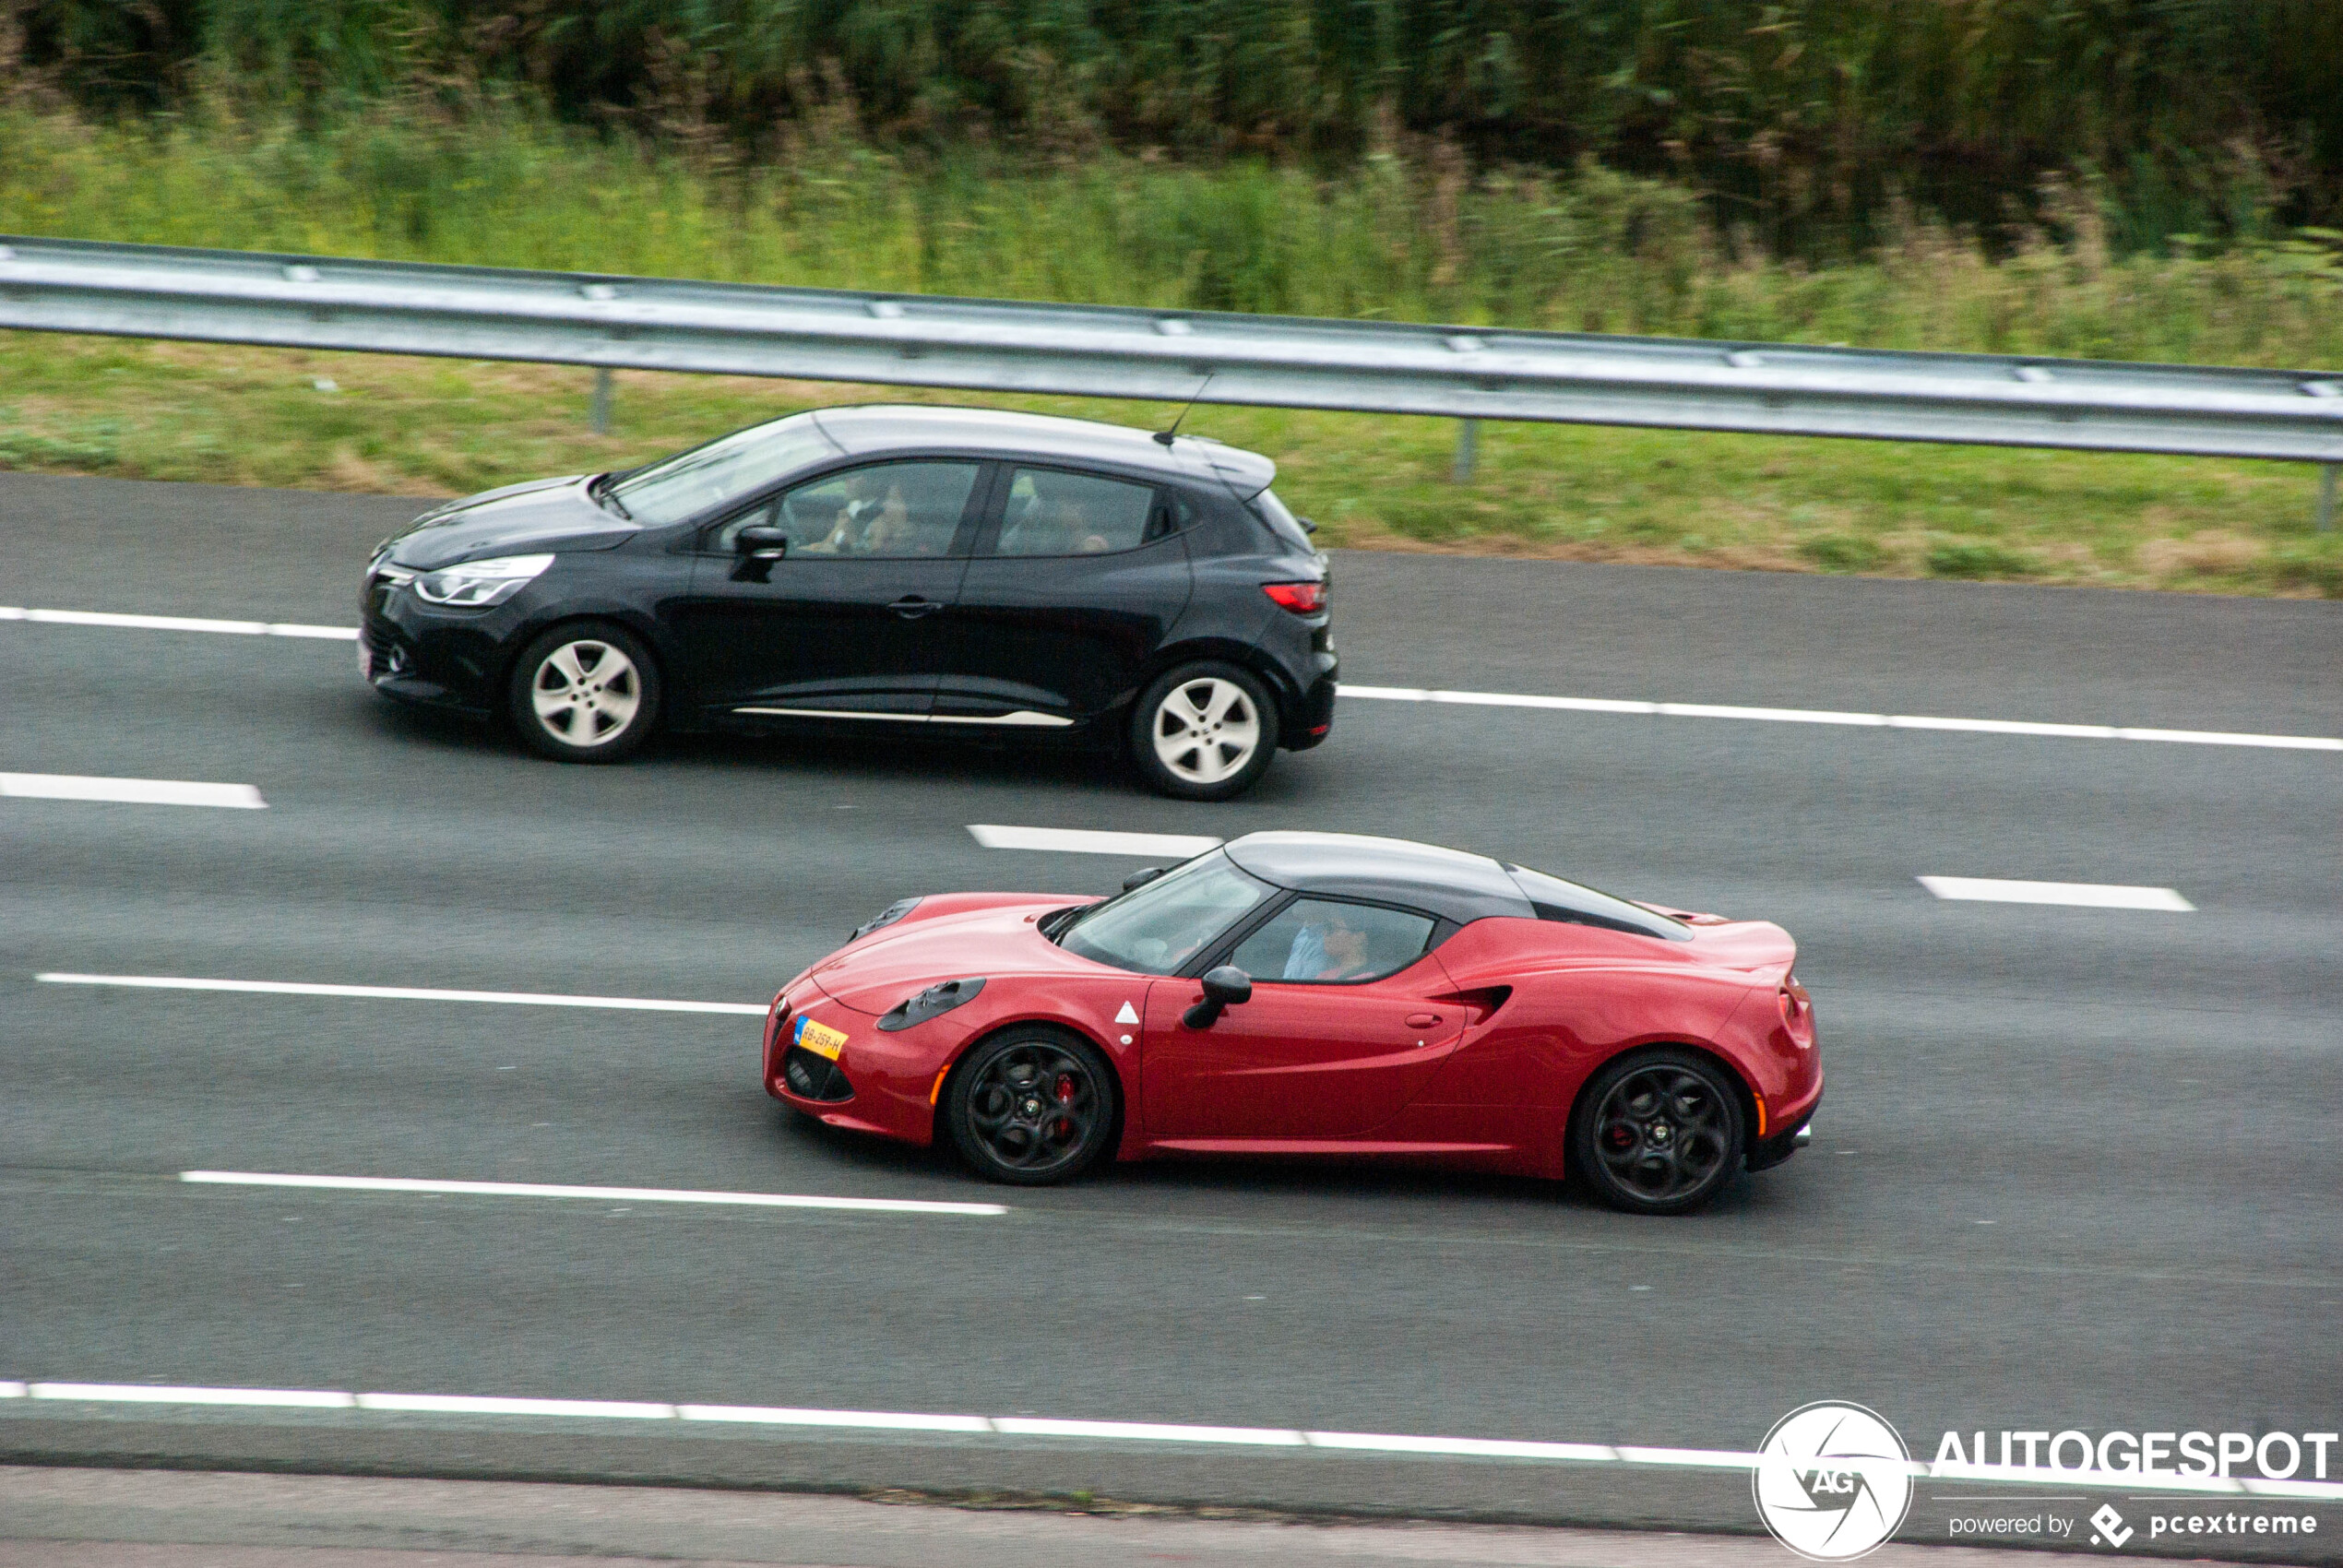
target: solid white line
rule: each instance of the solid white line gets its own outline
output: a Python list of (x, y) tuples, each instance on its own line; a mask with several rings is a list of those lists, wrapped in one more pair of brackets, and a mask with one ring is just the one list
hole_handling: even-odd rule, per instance
[(1256, 1446), (1305, 1446), (1307, 1442), (1301, 1431), (1290, 1430), (1092, 1420), (1004, 1417), (993, 1419), (993, 1427), (1003, 1434), (1189, 1443)]
[(533, 1197), (635, 1203), (669, 1203), (783, 1208), (1000, 1217), (1009, 1212), (1005, 1206), (992, 1203), (866, 1198), (701, 1190), (665, 1189), (202, 1170), (181, 1171), (179, 1180), (185, 1183), (458, 1195)]
[(127, 1385), (65, 1383), (32, 1383), (28, 1386), (30, 1398), (116, 1403), (149, 1403), (274, 1408), (351, 1408), (358, 1403), (352, 1395), (336, 1391), (186, 1386)]
[(1185, 859), (1217, 847), (1223, 840), (1214, 837), (1032, 827), (995, 825), (969, 825), (968, 830), (981, 846), (990, 849), (1041, 850), (1136, 856), (1168, 856)]
[(679, 1418), (685, 1420), (897, 1431), (931, 1431), (991, 1433), (994, 1423), (983, 1417), (961, 1415), (832, 1410), (757, 1407), (681, 1405), (676, 1407)]
[(356, 1408), (371, 1410), (496, 1415), (524, 1415), (603, 1419), (676, 1420), (676, 1407), (662, 1403), (374, 1393), (363, 1393), (353, 1396)]
[(2194, 911), (2195, 907), (2173, 888), (2163, 887), (1921, 875), (1916, 879), (1939, 899), (2186, 912)]
[(265, 810), (267, 803), (255, 785), (236, 783), (219, 783), (42, 774), (0, 773), (0, 798), (46, 799), (85, 802), (175, 805)]
[(1804, 723), (2079, 739), (2111, 740), (2343, 752), (2343, 738), (2048, 723), (2026, 721), (1558, 696), (1342, 684), (1338, 695), (1362, 699), (1652, 716)]
[[(832, 1428), (1148, 1441), (1240, 1447), (1306, 1447), (1338, 1453), (1406, 1455), (1747, 1470), (1757, 1466), (1759, 1455), (1736, 1451), (1200, 1425), (969, 1415), (478, 1396), (53, 1383), (0, 1384), (0, 1396), (86, 1402), (358, 1409), (362, 1411), (744, 1423)], [(1914, 1461), (1907, 1467), (1913, 1477), (1929, 1479), (2343, 1501), (2343, 1482), (2004, 1467)]]
[(274, 623), (0, 606), (0, 620), (19, 620), (32, 623), (136, 629), (142, 629), (355, 641), (359, 634), (356, 627)]
[(766, 1016), (767, 1004), (537, 993), (164, 977), (47, 972), (34, 976), (39, 982), (150, 989), (398, 1000), (411, 1000)]

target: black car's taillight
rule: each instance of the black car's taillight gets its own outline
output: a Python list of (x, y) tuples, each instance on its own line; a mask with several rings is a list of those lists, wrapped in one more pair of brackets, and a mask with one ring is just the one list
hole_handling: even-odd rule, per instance
[(1322, 580), (1266, 583), (1262, 591), (1283, 609), (1299, 615), (1313, 615), (1326, 612), (1328, 601), (1328, 585)]

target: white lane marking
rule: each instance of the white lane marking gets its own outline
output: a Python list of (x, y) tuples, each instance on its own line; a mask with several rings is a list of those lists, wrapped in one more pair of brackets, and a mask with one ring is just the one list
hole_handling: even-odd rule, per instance
[(1599, 713), (1818, 724), (2080, 739), (2111, 740), (2343, 752), (2343, 738), (2040, 722), (1790, 708), (1570, 697), (1342, 684), (1339, 696), (1378, 700), (1562, 710)]
[(358, 638), (358, 628), (305, 624), (291, 624), (0, 606), (0, 620), (19, 620), (32, 623), (74, 625), (353, 641)]
[(270, 1408), (352, 1408), (358, 1403), (352, 1395), (337, 1391), (189, 1386), (128, 1385), (66, 1383), (34, 1383), (25, 1385), (30, 1398), (112, 1403), (144, 1403)]
[(1137, 856), (1169, 856), (1184, 859), (1215, 848), (1223, 841), (1216, 837), (1032, 827), (997, 825), (969, 825), (968, 830), (981, 846), (990, 849), (1041, 850)]
[(705, 1190), (664, 1189), (230, 1171), (189, 1170), (179, 1173), (184, 1183), (454, 1195), (529, 1197), (807, 1209), (997, 1217), (1010, 1212), (1005, 1206), (991, 1203), (846, 1197)]
[(1916, 879), (1939, 899), (1980, 901), (2183, 912), (2192, 912), (2196, 908), (2175, 889), (2164, 887), (1922, 875)]
[(0, 772), (0, 798), (43, 799), (104, 802), (177, 805), (242, 809), (265, 809), (267, 804), (256, 787), (248, 784)]
[(992, 1419), (994, 1430), (1004, 1434), (1242, 1445), (1307, 1446), (1307, 1439), (1302, 1431), (1290, 1430), (1094, 1420), (1004, 1417)]
[(533, 1005), (765, 1016), (768, 1004), (525, 992), (516, 992), (167, 977), (45, 972), (33, 977), (42, 983), (251, 993)]
[[(1189, 1424), (583, 1399), (37, 1382), (0, 1384), (0, 1397), (78, 1402), (334, 1408), (388, 1413), (431, 1413), (744, 1423), (888, 1431), (932, 1431), (997, 1436), (1129, 1440), (1237, 1447), (1303, 1447), (1340, 1454), (1409, 1455), (1739, 1470), (1754, 1469), (1760, 1455), (1742, 1451)], [(2195, 1492), (2343, 1501), (2343, 1482), (2278, 1479), (1912, 1461), (1908, 1470), (1920, 1479), (2109, 1489), (2138, 1492)]]
[[(1601, 713), (1883, 727), (1986, 733), (2343, 752), (2343, 738), (2176, 730), (1731, 706), (1342, 684), (1338, 695), (1364, 699), (1552, 709)], [(243, 621), (0, 606), (0, 619), (50, 624), (353, 641), (361, 635), (356, 627)], [(1014, 715), (934, 721), (1058, 726), (1069, 721), (1038, 714)], [(904, 719), (901, 715), (828, 713), (821, 716)]]
[(57, 624), (353, 641), (358, 638), (358, 628), (308, 624), (291, 624), (0, 606), (0, 619)]
[(931, 1431), (991, 1433), (994, 1423), (983, 1417), (943, 1414), (845, 1411), (785, 1408), (687, 1405), (676, 1406), (678, 1418), (684, 1420), (901, 1431)]

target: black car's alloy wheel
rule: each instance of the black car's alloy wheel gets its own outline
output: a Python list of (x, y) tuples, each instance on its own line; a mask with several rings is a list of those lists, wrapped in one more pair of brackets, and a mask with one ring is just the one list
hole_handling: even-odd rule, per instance
[(1134, 709), (1130, 753), (1138, 770), (1161, 794), (1210, 802), (1232, 798), (1251, 787), (1269, 766), (1279, 742), (1277, 709), (1258, 680), (1233, 665), (1202, 661), (1173, 670), (1151, 683)]
[(1572, 1129), (1570, 1157), (1575, 1170), (1605, 1203), (1632, 1213), (1677, 1214), (1700, 1206), (1715, 1196), (1743, 1161), (1744, 1134), (1739, 1097), (1717, 1066), (1688, 1051), (1664, 1050), (1635, 1053), (1605, 1068), (1588, 1087)]
[(954, 1075), (946, 1101), (946, 1121), (956, 1146), (981, 1175), (1015, 1184), (1042, 1184), (1068, 1179), (1088, 1167), (1104, 1151), (1112, 1134), (1119, 1101), (1114, 1075), (1094, 1048), (1053, 1031), (1021, 1029), (981, 1044)]
[(634, 754), (649, 737), (656, 725), (661, 694), (657, 667), (648, 649), (622, 626), (585, 621), (553, 628), (533, 641), (516, 663), (507, 697), (507, 713), (524, 742), (541, 754), (568, 762), (613, 762)]

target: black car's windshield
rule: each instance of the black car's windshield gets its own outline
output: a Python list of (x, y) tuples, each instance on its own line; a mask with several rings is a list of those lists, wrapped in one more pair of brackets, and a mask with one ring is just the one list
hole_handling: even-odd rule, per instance
[(601, 487), (635, 521), (652, 527), (683, 520), (755, 492), (817, 460), (840, 455), (842, 450), (823, 433), (811, 413), (803, 413), (736, 433), (637, 469)]
[(1528, 897), (1540, 919), (1602, 927), (1677, 941), (1691, 941), (1691, 932), (1682, 922), (1614, 897), (1544, 873), (1509, 864), (1505, 869)]
[(1151, 975), (1170, 975), (1223, 934), (1243, 915), (1269, 898), (1276, 890), (1241, 871), (1220, 850), (1215, 850), (1189, 861), (1127, 894), (1085, 911), (1059, 934), (1066, 950), (1114, 967)]

